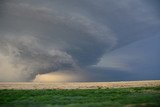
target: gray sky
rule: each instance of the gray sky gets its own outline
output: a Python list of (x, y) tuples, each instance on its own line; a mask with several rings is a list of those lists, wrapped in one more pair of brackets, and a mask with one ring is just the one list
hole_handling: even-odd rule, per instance
[(158, 0), (1, 0), (0, 3), (0, 81), (32, 81), (39, 75), (59, 73), (65, 75), (70, 74), (74, 77), (74, 81), (108, 81), (131, 80), (139, 80), (160, 79), (160, 60), (159, 56), (160, 52), (160, 1)]

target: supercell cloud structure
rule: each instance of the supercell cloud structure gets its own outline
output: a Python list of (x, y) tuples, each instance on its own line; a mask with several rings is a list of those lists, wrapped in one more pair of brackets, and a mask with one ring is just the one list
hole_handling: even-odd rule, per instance
[(37, 75), (38, 75), (56, 72), (69, 72), (75, 75), (78, 79), (73, 81), (106, 81), (131, 80), (160, 79), (160, 60), (159, 56), (160, 52), (160, 30), (159, 32), (160, 24), (160, 4), (159, 0), (92, 0), (1, 0), (0, 3), (0, 81), (33, 81)]

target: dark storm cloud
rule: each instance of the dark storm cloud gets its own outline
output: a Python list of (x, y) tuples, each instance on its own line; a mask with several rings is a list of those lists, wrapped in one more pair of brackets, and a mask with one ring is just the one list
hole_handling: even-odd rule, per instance
[[(45, 73), (61, 70), (70, 70), (83, 71), (87, 70), (87, 68), (97, 64), (102, 59), (104, 55), (138, 40), (146, 38), (159, 33), (160, 22), (158, 9), (155, 6), (158, 1), (132, 0), (120, 0), (122, 1), (114, 0), (80, 0), (78, 1), (72, 0), (10, 0), (1, 0), (0, 5), (0, 62), (1, 66), (0, 71), (1, 75), (0, 77), (0, 81), (25, 81), (33, 79), (35, 75)], [(90, 70), (94, 72), (96, 70)]]
[[(156, 79), (160, 79), (160, 71), (159, 73), (160, 65), (160, 58), (158, 57), (160, 53), (160, 35), (155, 36), (151, 37), (141, 40), (140, 40), (128, 45), (121, 48), (113, 51), (108, 54), (104, 55), (102, 59), (96, 66), (98, 68), (97, 71), (101, 71), (101, 68), (104, 68), (103, 72), (107, 75), (115, 76), (111, 74), (119, 74), (117, 73), (107, 73), (110, 71), (109, 68), (114, 71), (122, 71), (119, 73), (122, 73), (122, 78), (120, 75), (119, 78), (115, 78), (114, 80), (118, 79), (127, 80), (147, 80)], [(125, 76), (125, 74), (128, 74), (128, 76)]]

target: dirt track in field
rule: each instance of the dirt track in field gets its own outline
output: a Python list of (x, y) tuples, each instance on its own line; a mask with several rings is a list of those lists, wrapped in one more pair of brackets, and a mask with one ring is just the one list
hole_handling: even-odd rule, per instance
[(106, 88), (120, 88), (137, 87), (147, 87), (160, 86), (160, 80), (154, 80), (150, 81), (130, 81), (114, 82), (78, 82), (62, 83), (56, 83), (52, 82), (48, 83), (30, 82), (0, 82), (0, 89), (89, 89)]

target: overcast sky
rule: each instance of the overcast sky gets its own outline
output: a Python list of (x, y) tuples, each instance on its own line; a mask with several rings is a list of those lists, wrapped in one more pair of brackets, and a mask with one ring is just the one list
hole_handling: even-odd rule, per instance
[(160, 1), (158, 0), (0, 0), (0, 81), (38, 81), (42, 76), (50, 75), (51, 80), (55, 81), (56, 79), (63, 78), (59, 81), (105, 81), (138, 80), (143, 80), (160, 79)]

